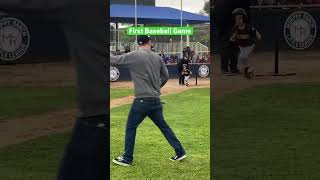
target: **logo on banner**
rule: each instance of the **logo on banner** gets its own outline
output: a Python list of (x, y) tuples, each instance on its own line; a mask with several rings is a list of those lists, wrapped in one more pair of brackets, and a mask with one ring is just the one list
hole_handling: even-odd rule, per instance
[(209, 74), (209, 67), (206, 65), (201, 65), (199, 68), (198, 73), (200, 77), (204, 78), (208, 76)]
[(313, 43), (316, 37), (317, 29), (315, 19), (308, 13), (303, 11), (299, 11), (290, 15), (287, 19), (284, 25), (284, 33), (285, 39), (288, 45), (292, 48), (298, 50), (303, 50), (311, 46)]
[(118, 68), (114, 67), (110, 67), (110, 81), (114, 81), (113, 82), (118, 80), (120, 76), (120, 72)]
[(29, 47), (30, 41), (30, 35), (28, 29), (25, 24), (21, 21), (15, 18), (5, 18), (0, 20), (0, 58), (1, 60), (10, 61), (16, 60), (23, 56), (27, 51)]

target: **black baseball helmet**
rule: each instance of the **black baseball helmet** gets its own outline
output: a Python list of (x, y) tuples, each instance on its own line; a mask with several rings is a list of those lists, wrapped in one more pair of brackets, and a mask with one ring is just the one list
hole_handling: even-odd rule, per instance
[(234, 16), (239, 14), (244, 16), (247, 17), (247, 12), (242, 8), (237, 8), (233, 10), (232, 15)]

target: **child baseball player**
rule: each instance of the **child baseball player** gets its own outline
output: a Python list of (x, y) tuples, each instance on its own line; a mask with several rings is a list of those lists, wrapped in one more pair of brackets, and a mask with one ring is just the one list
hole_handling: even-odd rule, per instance
[(254, 74), (254, 69), (250, 67), (249, 62), (249, 56), (254, 49), (257, 40), (261, 40), (261, 36), (259, 32), (251, 25), (247, 23), (247, 14), (245, 10), (241, 8), (236, 8), (232, 13), (235, 20), (235, 24), (232, 30), (232, 34), (230, 38), (230, 41), (234, 42), (239, 48), (239, 50), (238, 61), (242, 63), (243, 68), (244, 72), (244, 77), (248, 78), (252, 78)]
[(183, 66), (182, 74), (184, 77), (184, 84), (187, 86), (189, 86), (189, 82), (188, 84), (189, 79), (192, 74), (192, 72), (188, 69), (186, 65)]

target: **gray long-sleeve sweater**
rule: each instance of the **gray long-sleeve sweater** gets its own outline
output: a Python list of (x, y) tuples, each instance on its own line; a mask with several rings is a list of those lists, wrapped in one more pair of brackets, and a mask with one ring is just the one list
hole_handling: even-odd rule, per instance
[(132, 79), (134, 83), (135, 95), (136, 98), (141, 98), (150, 97), (159, 98), (160, 94), (161, 94), (160, 89), (165, 85), (169, 78), (169, 74), (164, 62), (158, 55), (150, 50), (141, 49), (134, 52), (129, 53), (119, 56), (115, 56), (111, 55), (110, 62), (111, 65), (123, 66), (129, 69)]

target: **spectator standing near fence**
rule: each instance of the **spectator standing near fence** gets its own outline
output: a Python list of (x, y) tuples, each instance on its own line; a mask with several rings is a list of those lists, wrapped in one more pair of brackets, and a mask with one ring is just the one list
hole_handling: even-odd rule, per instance
[(162, 49), (159, 54), (159, 56), (163, 59), (167, 58), (166, 57)]
[(189, 62), (192, 58), (192, 52), (190, 47), (188, 46), (184, 48), (183, 53), (183, 58), (188, 60)]
[(131, 46), (126, 46), (125, 48), (125, 52), (123, 53), (127, 53), (131, 52), (130, 47)]

